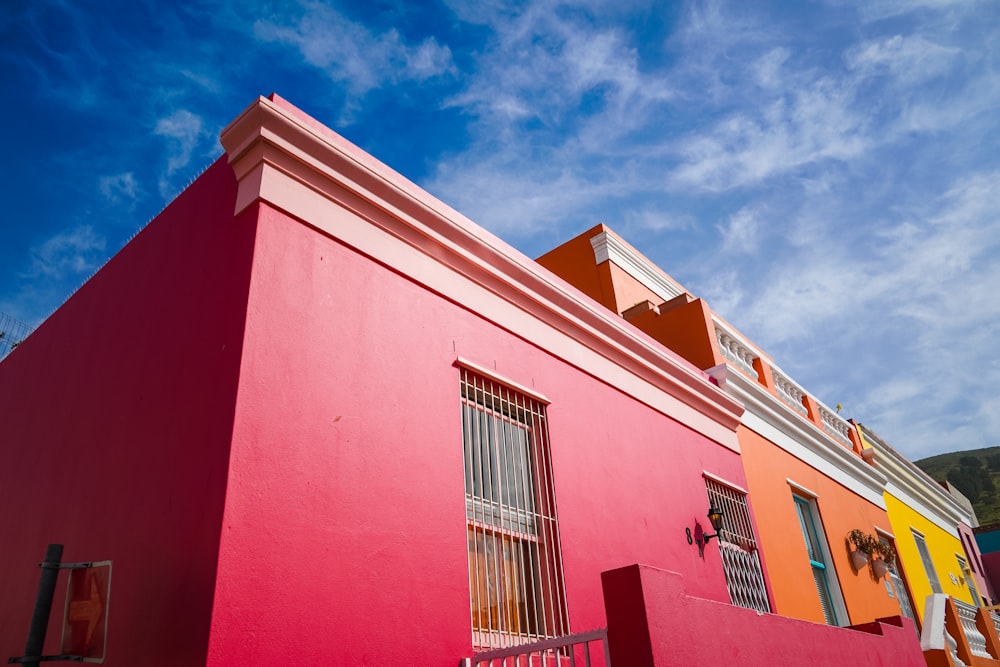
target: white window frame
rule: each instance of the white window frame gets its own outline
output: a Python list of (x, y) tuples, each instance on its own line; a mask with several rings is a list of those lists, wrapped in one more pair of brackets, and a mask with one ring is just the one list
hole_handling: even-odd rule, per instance
[(928, 582), (930, 585), (933, 593), (942, 594), (943, 590), (940, 579), (926, 543), (926, 539), (923, 533), (911, 527), (911, 532), (923, 565)]

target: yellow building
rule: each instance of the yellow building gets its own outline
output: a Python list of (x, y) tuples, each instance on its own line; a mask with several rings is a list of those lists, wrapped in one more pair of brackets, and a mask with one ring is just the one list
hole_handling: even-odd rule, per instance
[(879, 538), (894, 545), (897, 555), (893, 574), (885, 578), (888, 594), (898, 597), (905, 615), (909, 609), (920, 623), (923, 619), (927, 597), (934, 593), (943, 593), (973, 606), (981, 606), (980, 596), (968, 565), (968, 558), (959, 533), (958, 524), (973, 525), (972, 514), (933, 479), (863, 425), (856, 424), (865, 450), (864, 455), (886, 476), (885, 503), (893, 534), (880, 534)]

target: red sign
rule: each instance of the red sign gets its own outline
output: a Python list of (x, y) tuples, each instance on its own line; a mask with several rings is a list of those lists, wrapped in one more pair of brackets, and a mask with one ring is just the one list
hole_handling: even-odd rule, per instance
[(108, 608), (111, 579), (111, 561), (94, 562), (90, 567), (70, 570), (63, 627), (61, 654), (67, 655), (82, 656), (85, 662), (104, 663), (106, 647)]

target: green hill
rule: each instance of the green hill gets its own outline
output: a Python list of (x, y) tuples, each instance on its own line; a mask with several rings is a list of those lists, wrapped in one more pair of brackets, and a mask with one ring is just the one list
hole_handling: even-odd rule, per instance
[(969, 498), (973, 505), (980, 523), (986, 525), (1000, 521), (1000, 447), (987, 448), (947, 453), (913, 462), (937, 481), (947, 481)]

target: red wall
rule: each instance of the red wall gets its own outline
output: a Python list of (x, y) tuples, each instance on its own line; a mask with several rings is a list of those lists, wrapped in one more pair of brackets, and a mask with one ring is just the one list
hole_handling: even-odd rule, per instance
[[(0, 364), (0, 485), (4, 497), (0, 523), (0, 659), (22, 655), (38, 579), (38, 566), (49, 542), (65, 543), (64, 562), (113, 559), (107, 666), (196, 665), (205, 661), (218, 547), (255, 222), (251, 214), (233, 223), (235, 184), (231, 169), (220, 160)], [(57, 653), (66, 574), (62, 573), (45, 652)]]
[[(255, 255), (209, 654), (209, 665), (282, 662), (293, 656), (299, 664), (451, 664), (471, 650), (467, 554), (457, 355), (547, 395), (555, 483), (572, 630), (590, 629), (605, 624), (600, 572), (642, 560), (685, 573), (699, 596), (728, 602), (718, 550), (710, 546), (702, 560), (684, 535), (708, 510), (702, 470), (744, 485), (740, 457), (475, 314), (473, 303), (463, 308), (279, 212), (262, 205)], [(358, 224), (346, 211), (337, 224)]]
[(742, 667), (771, 667), (777, 665), (808, 665), (812, 667), (841, 667), (845, 665), (880, 665), (896, 667), (925, 667), (926, 663), (911, 621), (897, 617), (850, 628), (838, 628), (775, 615), (760, 615), (753, 611), (699, 598), (684, 589), (692, 583), (689, 577), (647, 566), (634, 565), (604, 573), (603, 581), (608, 617), (608, 638), (612, 664), (633, 667), (689, 667), (695, 665), (738, 665)]

